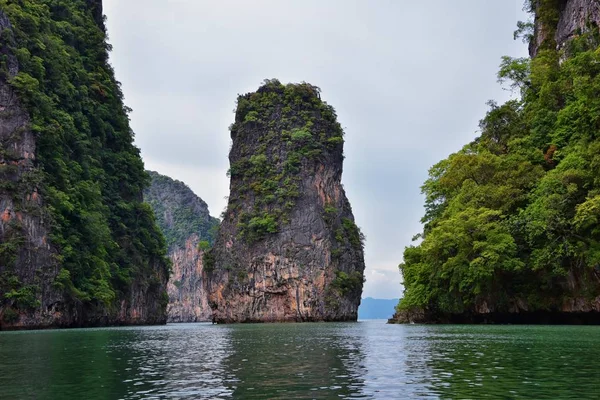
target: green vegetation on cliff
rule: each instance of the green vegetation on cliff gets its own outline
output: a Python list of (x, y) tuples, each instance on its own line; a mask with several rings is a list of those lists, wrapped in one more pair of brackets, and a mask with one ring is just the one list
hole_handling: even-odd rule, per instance
[[(26, 212), (40, 212), (48, 223), (50, 232), (49, 243), (56, 251), (56, 263), (61, 267), (53, 286), (62, 289), (71, 299), (88, 304), (116, 305), (118, 300), (128, 293), (133, 282), (156, 291), (164, 290), (164, 280), (167, 275), (164, 240), (156, 225), (150, 206), (142, 202), (142, 190), (150, 183), (138, 150), (133, 144), (133, 136), (122, 94), (108, 61), (108, 44), (98, 12), (99, 2), (87, 0), (0, 0), (0, 9), (8, 18), (13, 28), (1, 32), (2, 41), (9, 50), (0, 57), (0, 79), (9, 81), (31, 118), (31, 126), (36, 138), (36, 167), (17, 182), (2, 182), (1, 190), (19, 200), (25, 193), (40, 192), (46, 205), (40, 210), (20, 210)], [(31, 305), (27, 295), (36, 288), (10, 289), (11, 270), (22, 239), (24, 228), (17, 227), (0, 249), (0, 267), (5, 273), (0, 282), (9, 286), (0, 287), (5, 299)], [(9, 56), (17, 56), (19, 72), (12, 77), (8, 65)], [(10, 160), (10, 149), (0, 148), (3, 158)]]
[(150, 205), (154, 211), (158, 225), (163, 233), (169, 249), (174, 246), (185, 247), (186, 240), (196, 233), (200, 240), (199, 247), (203, 250), (208, 250), (214, 241), (214, 237), (219, 224), (219, 220), (210, 216), (206, 203), (194, 194), (186, 184), (155, 172), (149, 171), (153, 183), (144, 191), (144, 201)]
[[(239, 135), (251, 135), (254, 131), (268, 132), (255, 138), (259, 141), (258, 149), (243, 144), (235, 155), (229, 171), (232, 181), (236, 182), (235, 198), (230, 199), (228, 211), (237, 211), (245, 199), (253, 199), (253, 210), (240, 210), (239, 224), (241, 235), (251, 243), (278, 232), (281, 224), (289, 222), (289, 212), (294, 208), (301, 193), (301, 168), (303, 164), (318, 165), (319, 161), (328, 158), (332, 153), (342, 158), (343, 132), (334, 109), (320, 98), (320, 88), (306, 83), (282, 85), (277, 79), (267, 80), (256, 92), (238, 96), (235, 122), (231, 127), (232, 137)], [(359, 231), (352, 220), (344, 221), (343, 241), (349, 231), (349, 240), (358, 247), (362, 246)]]
[(204, 254), (204, 271), (207, 275), (209, 304), (217, 322), (336, 321), (356, 320), (363, 282), (364, 261), (363, 250), (364, 238), (354, 221), (352, 210), (341, 182), (343, 167), (343, 132), (333, 108), (321, 99), (320, 88), (307, 83), (283, 84), (276, 79), (267, 80), (254, 92), (238, 96), (235, 122), (230, 128), (232, 144), (229, 154), (231, 182), (228, 206), (223, 215), (214, 247)]
[(551, 27), (557, 24), (557, 1), (543, 0), (537, 9), (539, 25), (549, 33), (532, 60), (504, 58), (498, 78), (521, 92), (521, 98), (501, 105), (490, 103), (490, 110), (481, 123), (481, 135), (461, 150), (431, 168), (429, 178), (422, 187), (426, 200), (422, 242), (405, 250), (403, 263), (400, 267), (404, 277), (405, 293), (398, 310), (424, 310), (431, 313), (448, 314), (475, 312), (481, 308), (502, 313), (517, 309), (538, 310), (559, 310), (572, 299), (588, 301), (600, 295), (600, 51), (597, 28), (581, 34), (558, 51)]

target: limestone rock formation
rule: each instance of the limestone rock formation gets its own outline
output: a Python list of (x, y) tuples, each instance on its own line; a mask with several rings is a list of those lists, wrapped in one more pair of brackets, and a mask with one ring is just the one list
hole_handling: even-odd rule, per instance
[[(534, 30), (530, 39), (531, 60), (509, 59), (511, 65), (504, 64), (499, 76), (503, 79), (507, 71), (520, 72), (510, 78), (521, 91), (521, 99), (493, 106), (481, 123), (481, 135), (465, 148), (432, 167), (429, 179), (422, 188), (427, 199), (422, 243), (406, 248), (401, 269), (404, 279), (404, 295), (391, 322), (440, 323), (513, 323), (600, 324), (600, 265), (596, 256), (599, 243), (599, 154), (598, 125), (581, 122), (597, 119), (599, 78), (597, 65), (600, 45), (600, 2), (596, 0), (530, 0), (531, 11), (535, 13)], [(492, 168), (493, 159), (502, 161)], [(516, 172), (515, 178), (506, 172)]]
[(282, 85), (278, 80), (268, 80), (257, 91), (239, 97), (235, 120), (231, 128), (233, 144), (229, 155), (231, 180), (229, 201), (214, 248), (205, 255), (204, 272), (207, 278), (208, 295), (214, 318), (218, 322), (333, 321), (356, 320), (363, 282), (363, 237), (355, 223), (350, 205), (341, 184), (343, 157), (343, 133), (332, 107), (321, 100), (319, 88), (306, 83)]
[(138, 149), (134, 145), (120, 89), (109, 64), (101, 0), (75, 0), (58, 4), (47, 2), (3, 2), (0, 13), (0, 329), (17, 329), (166, 323), (166, 284), (168, 276), (164, 243), (150, 210), (142, 202), (142, 189), (147, 181)]
[[(58, 266), (53, 257), (55, 252), (48, 240), (47, 218), (43, 213), (42, 197), (35, 185), (24, 184), (25, 176), (35, 170), (36, 145), (29, 115), (20, 102), (15, 91), (8, 83), (8, 79), (16, 76), (19, 71), (17, 59), (10, 49), (14, 45), (14, 41), (0, 43), (0, 54), (6, 57), (6, 75), (0, 82), (0, 183), (0, 275), (0, 283), (8, 280), (10, 263), (18, 267), (12, 277), (20, 282), (39, 282), (39, 289), (47, 310), (40, 308), (19, 318), (17, 311), (2, 304), (7, 291), (0, 286), (0, 314), (5, 318), (0, 323), (0, 327), (9, 323), (20, 326), (53, 324), (65, 312), (61, 308), (61, 293), (50, 285), (58, 273)], [(12, 31), (12, 25), (6, 14), (0, 9), (0, 31)], [(19, 248), (8, 256), (9, 250), (8, 245), (13, 237), (19, 241)], [(24, 212), (24, 210), (35, 210), (35, 212)]]
[(196, 234), (192, 234), (186, 241), (183, 247), (176, 246), (168, 252), (172, 263), (172, 272), (167, 287), (169, 298), (169, 303), (167, 307), (167, 321), (175, 323), (186, 322), (205, 322), (211, 320), (212, 313), (208, 304), (208, 299), (207, 294), (204, 288), (202, 272), (203, 272), (203, 257), (204, 251), (199, 249), (200, 237)]
[(144, 199), (153, 209), (160, 227), (166, 239), (168, 246), (168, 255), (172, 263), (172, 271), (167, 287), (169, 298), (167, 309), (168, 322), (192, 322), (209, 321), (212, 313), (208, 305), (208, 298), (204, 288), (202, 275), (203, 269), (203, 253), (213, 241), (213, 234), (219, 223), (218, 219), (211, 217), (206, 203), (192, 192), (190, 188), (183, 183), (154, 172), (149, 172), (152, 179), (152, 185), (144, 192)]
[[(532, 11), (536, 12), (535, 29), (533, 39), (530, 43), (529, 49), (531, 57), (535, 57), (546, 42), (549, 47), (554, 47), (558, 49), (562, 48), (569, 40), (578, 35), (600, 25), (600, 3), (596, 0), (531, 0), (532, 4)], [(552, 3), (558, 3), (557, 7)]]

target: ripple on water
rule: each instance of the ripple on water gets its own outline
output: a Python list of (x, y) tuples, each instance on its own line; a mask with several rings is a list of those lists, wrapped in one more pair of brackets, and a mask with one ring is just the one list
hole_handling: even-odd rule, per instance
[(600, 391), (600, 374), (595, 366), (600, 354), (600, 327), (502, 326), (449, 326), (387, 325), (382, 321), (367, 321), (354, 324), (267, 324), (224, 326), (205, 324), (184, 324), (161, 327), (120, 328), (4, 333), (0, 334), (0, 383), (2, 398), (87, 399), (260, 399), (397, 398), (446, 399), (467, 398), (516, 399), (525, 398), (598, 399)]

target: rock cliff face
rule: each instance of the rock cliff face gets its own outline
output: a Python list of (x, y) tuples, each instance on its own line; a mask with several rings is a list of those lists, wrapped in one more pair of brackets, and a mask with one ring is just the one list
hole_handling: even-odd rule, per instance
[(580, 34), (600, 25), (600, 3), (596, 0), (532, 0), (532, 11), (536, 11), (535, 29), (533, 39), (530, 43), (529, 49), (531, 57), (535, 57), (538, 53), (545, 45), (551, 48), (561, 49), (569, 40)]
[(151, 213), (142, 203), (142, 188), (146, 181), (139, 152), (134, 146), (120, 92), (109, 65), (100, 0), (76, 0), (60, 5), (49, 2), (4, 2), (0, 11), (0, 329), (15, 329), (164, 323), (166, 319), (166, 284), (168, 273), (166, 266), (164, 243)]
[(343, 153), (343, 133), (332, 107), (321, 101), (318, 88), (305, 83), (283, 85), (276, 80), (268, 81), (254, 93), (239, 96), (235, 122), (230, 129), (233, 142), (229, 157), (231, 180), (229, 202), (214, 248), (206, 254), (204, 267), (210, 304), (216, 322), (337, 321), (356, 320), (363, 282), (363, 237), (354, 222), (351, 208), (341, 184)]
[[(16, 56), (12, 53), (10, 47), (15, 45), (13, 40), (0, 43), (0, 54), (6, 57), (6, 65), (5, 76), (0, 81), (0, 241), (0, 271), (3, 275), (3, 281), (8, 281), (9, 272), (13, 281), (36, 283), (41, 296), (45, 300), (41, 307), (18, 320), (17, 311), (0, 306), (0, 314), (5, 316), (4, 325), (9, 318), (16, 325), (52, 324), (54, 320), (67, 313), (61, 303), (62, 295), (51, 285), (58, 272), (58, 266), (54, 259), (55, 252), (48, 240), (47, 217), (43, 212), (43, 202), (42, 197), (34, 184), (27, 184), (26, 177), (35, 171), (36, 144), (29, 115), (20, 103), (16, 93), (7, 81), (17, 75), (19, 68)], [(0, 31), (12, 31), (12, 25), (5, 13), (0, 9)], [(7, 248), (12, 239), (16, 239), (20, 245), (15, 248)], [(0, 288), (0, 295), (7, 296)]]
[(218, 219), (210, 217), (207, 204), (193, 193), (185, 184), (154, 172), (149, 172), (153, 182), (144, 194), (145, 201), (153, 207), (158, 223), (166, 239), (168, 246), (168, 255), (172, 263), (172, 272), (167, 286), (169, 297), (169, 303), (167, 308), (168, 322), (191, 322), (210, 321), (212, 313), (208, 305), (207, 293), (204, 288), (202, 275), (203, 269), (203, 252), (213, 243), (213, 236), (219, 223)]
[(167, 307), (167, 318), (168, 322), (178, 323), (183, 322), (205, 322), (211, 320), (212, 313), (208, 304), (208, 297), (204, 287), (203, 272), (203, 257), (204, 251), (199, 248), (200, 239), (197, 234), (192, 234), (185, 243), (183, 247), (176, 246), (168, 252), (172, 263), (172, 271), (167, 287), (169, 298), (169, 303)]

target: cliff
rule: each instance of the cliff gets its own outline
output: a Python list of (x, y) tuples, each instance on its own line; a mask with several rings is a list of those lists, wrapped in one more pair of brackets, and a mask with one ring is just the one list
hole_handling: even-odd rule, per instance
[(600, 3), (596, 0), (528, 0), (530, 3), (529, 10), (537, 15), (534, 24), (533, 40), (530, 43), (529, 49), (531, 58), (537, 56), (538, 52), (545, 47), (547, 48), (559, 50), (572, 39), (580, 35), (592, 30), (600, 24)]
[(167, 309), (168, 322), (189, 322), (210, 321), (212, 313), (208, 305), (208, 298), (204, 287), (202, 275), (203, 269), (203, 255), (213, 242), (213, 236), (220, 220), (210, 217), (207, 204), (193, 193), (185, 184), (154, 172), (149, 172), (152, 179), (152, 184), (144, 193), (144, 199), (153, 209), (159, 226), (165, 237), (168, 247), (168, 253), (172, 266), (172, 270), (167, 287), (169, 298)]
[(238, 97), (235, 122), (231, 127), (232, 148), (229, 155), (231, 180), (229, 202), (213, 249), (205, 255), (204, 268), (210, 305), (216, 322), (335, 321), (356, 320), (363, 282), (363, 238), (355, 224), (350, 205), (341, 184), (343, 156), (343, 133), (333, 108), (320, 99), (319, 89), (306, 83), (282, 85), (278, 80), (267, 81), (257, 91)]
[(0, 329), (10, 329), (164, 323), (166, 319), (166, 283), (168, 274), (164, 242), (148, 206), (142, 204), (142, 189), (148, 182), (138, 150), (133, 145), (133, 137), (119, 87), (107, 59), (109, 46), (105, 40), (101, 0), (77, 0), (58, 4), (48, 1), (28, 1), (16, 2), (0, 0)]
[(422, 187), (426, 200), (421, 244), (407, 247), (400, 268), (404, 278), (405, 293), (391, 322), (474, 323), (545, 323), (600, 324), (600, 140), (598, 133), (600, 70), (598, 2), (582, 0), (540, 0), (532, 2), (535, 19), (531, 40), (531, 59), (504, 58), (498, 75), (501, 82), (509, 82), (512, 88), (520, 90), (521, 98), (501, 105), (490, 103), (490, 110), (480, 124), (481, 135), (461, 150), (430, 168), (429, 178)]

